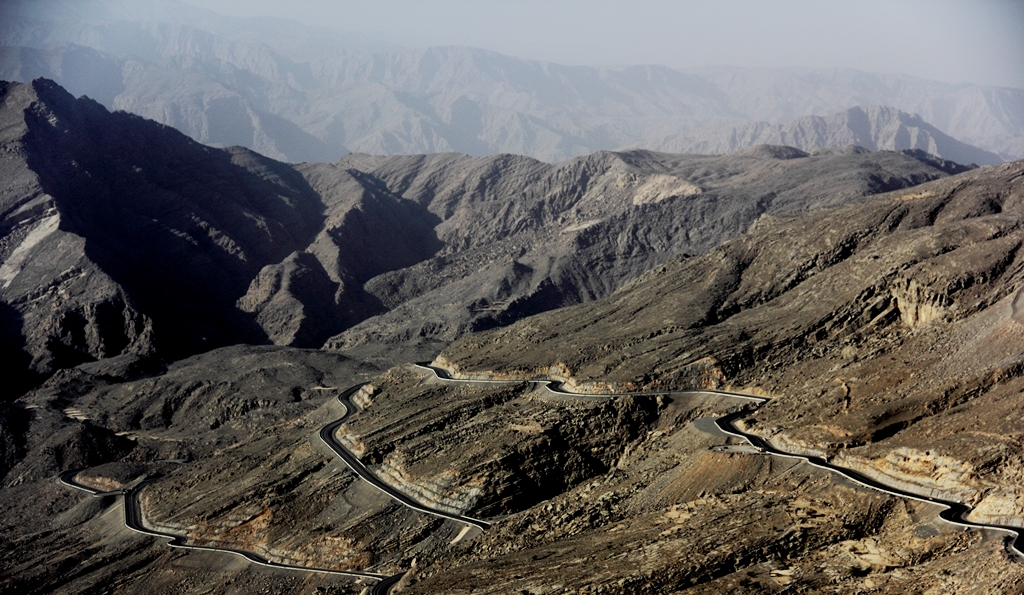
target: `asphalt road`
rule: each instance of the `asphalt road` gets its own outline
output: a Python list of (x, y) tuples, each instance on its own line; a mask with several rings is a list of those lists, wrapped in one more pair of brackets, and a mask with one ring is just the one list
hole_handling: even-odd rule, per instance
[(392, 586), (400, 580), (404, 573), (393, 575), (369, 572), (349, 571), (292, 565), (274, 562), (252, 552), (239, 549), (221, 547), (190, 545), (185, 542), (185, 537), (178, 535), (152, 529), (145, 526), (139, 497), (140, 489), (154, 480), (146, 480), (134, 487), (116, 491), (102, 492), (78, 482), (73, 478), (82, 470), (71, 470), (63, 473), (58, 477), (61, 484), (89, 493), (94, 497), (123, 496), (124, 522), (126, 527), (141, 534), (168, 539), (167, 545), (174, 548), (228, 553), (242, 557), (251, 563), (267, 567), (287, 570), (330, 574), (378, 581), (370, 591), (375, 595), (386, 595)]
[(740, 411), (715, 420), (716, 426), (725, 433), (744, 439), (756, 448), (775, 456), (803, 460), (814, 466), (831, 471), (865, 487), (903, 498), (940, 505), (947, 508), (938, 514), (945, 521), (965, 528), (988, 529), (1012, 534), (1014, 540), (1007, 546), (1020, 561), (1024, 561), (1024, 541), (1021, 528), (1016, 527), (973, 522), (965, 519), (973, 508), (961, 502), (944, 500), (891, 487), (866, 476), (854, 470), (834, 465), (821, 457), (801, 455), (787, 452), (777, 449), (768, 441), (758, 436), (744, 432), (736, 427), (735, 422), (751, 412)]
[[(780, 457), (803, 460), (812, 465), (838, 474), (862, 486), (899, 497), (940, 505), (946, 508), (938, 514), (942, 520), (961, 527), (993, 530), (1012, 534), (1013, 540), (1007, 547), (1019, 560), (1024, 561), (1024, 545), (1023, 530), (1018, 527), (973, 522), (965, 519), (973, 508), (961, 502), (949, 501), (894, 488), (872, 479), (856, 471), (831, 464), (823, 458), (789, 453), (776, 448), (769, 442), (758, 436), (744, 432), (735, 426), (736, 421), (750, 414), (751, 410), (747, 409), (716, 419), (715, 423), (722, 432), (745, 440), (761, 453)], [(621, 393), (593, 394), (575, 393), (564, 390), (561, 382), (540, 379), (525, 381), (544, 386), (549, 391), (559, 395), (592, 398), (612, 398), (624, 396), (644, 396), (708, 394), (743, 399), (756, 402), (758, 407), (769, 401), (768, 398), (727, 391), (709, 390), (666, 391), (640, 393), (635, 392)], [(448, 371), (426, 363), (416, 363), (417, 367), (431, 371), (438, 380), (449, 382), (486, 383), (514, 383), (523, 381), (507, 380), (498, 381), (488, 380), (454, 379)]]
[[(723, 433), (745, 440), (763, 453), (785, 458), (798, 459), (840, 475), (865, 487), (903, 498), (940, 505), (946, 508), (938, 515), (944, 520), (960, 527), (994, 530), (1011, 534), (1015, 538), (1007, 547), (1024, 561), (1022, 530), (1016, 527), (978, 523), (964, 519), (972, 508), (961, 502), (947, 501), (890, 487), (853, 470), (837, 466), (820, 457), (800, 455), (779, 450), (761, 437), (744, 432), (736, 427), (735, 422), (751, 413), (749, 408), (716, 419), (715, 424)], [(252, 563), (273, 568), (340, 575), (378, 581), (371, 590), (372, 595), (386, 595), (402, 577), (403, 573), (392, 575), (297, 566), (273, 562), (255, 553), (237, 549), (186, 544), (183, 536), (149, 529), (144, 525), (139, 492), (151, 479), (124, 490), (103, 492), (77, 482), (74, 478), (80, 470), (69, 470), (58, 476), (61, 484), (87, 492), (95, 497), (123, 496), (125, 525), (134, 531), (151, 536), (166, 538), (170, 547), (228, 553), (240, 556)], [(366, 467), (355, 455), (335, 439), (336, 429), (358, 410), (349, 398), (365, 385), (358, 384), (339, 394), (338, 399), (346, 411), (342, 417), (321, 428), (320, 437), (355, 474), (399, 503), (419, 512), (485, 530), (491, 526), (488, 522), (426, 506), (387, 484)], [(761, 406), (770, 399), (728, 391), (702, 390), (613, 393), (579, 393), (566, 391), (561, 382), (547, 379), (513, 380), (456, 379), (445, 370), (426, 363), (416, 363), (417, 367), (430, 371), (436, 379), (447, 382), (501, 384), (531, 383), (559, 396), (582, 398), (615, 398), (625, 396), (695, 395), (706, 394), (752, 401)]]
[[(102, 492), (78, 482), (73, 478), (82, 470), (69, 470), (58, 476), (61, 484), (84, 491), (95, 497), (123, 496), (125, 524), (129, 529), (150, 536), (166, 538), (170, 547), (186, 549), (222, 552), (240, 556), (252, 563), (272, 568), (341, 575), (356, 578), (378, 580), (371, 590), (372, 595), (386, 595), (405, 573), (390, 575), (368, 572), (346, 571), (290, 565), (274, 562), (252, 552), (233, 548), (189, 545), (182, 536), (151, 529), (145, 526), (139, 497), (140, 490), (153, 480), (147, 480), (134, 487), (116, 491)], [(358, 476), (397, 502), (419, 512), (485, 530), (490, 527), (490, 523), (482, 520), (433, 508), (422, 504), (384, 482), (371, 471), (352, 453), (334, 438), (335, 431), (352, 414), (358, 410), (349, 398), (366, 383), (350, 387), (337, 397), (345, 409), (345, 415), (320, 429), (320, 437), (342, 460)]]
[(382, 480), (365, 466), (359, 459), (339, 442), (335, 439), (335, 430), (357, 409), (350, 399), (351, 395), (358, 391), (364, 385), (360, 384), (350, 388), (339, 395), (338, 399), (346, 409), (345, 416), (320, 429), (320, 437), (342, 460), (349, 468), (361, 478), (397, 502), (414, 510), (426, 514), (454, 521), (484, 530), (490, 527), (489, 522), (423, 505), (407, 495), (394, 488)]

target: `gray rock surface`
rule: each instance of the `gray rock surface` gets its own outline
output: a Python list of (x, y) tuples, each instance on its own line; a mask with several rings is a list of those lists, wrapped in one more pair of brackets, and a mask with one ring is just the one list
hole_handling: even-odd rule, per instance
[(52, 82), (41, 80), (31, 85), (4, 84), (2, 94), (3, 166), (8, 184), (0, 201), (3, 238), (2, 293), (5, 331), (31, 360), (26, 367), (38, 375), (85, 361), (127, 353), (159, 353), (172, 358), (228, 342), (264, 340), (262, 331), (234, 307), (234, 303), (264, 263), (279, 262), (299, 244), (308, 243), (322, 221), (318, 197), (295, 171), (244, 149), (223, 151), (201, 146), (172, 129), (125, 113), (112, 114), (88, 99), (76, 100)]
[[(13, 593), (361, 593), (366, 586), (347, 579), (257, 567), (221, 554), (173, 550), (123, 527), (120, 503), (63, 488), (53, 477), (79, 466), (78, 480), (106, 490), (153, 480), (140, 491), (145, 521), (201, 545), (239, 548), (292, 564), (398, 573), (409, 592), (544, 592), (554, 585), (581, 593), (803, 591), (812, 593), (1019, 592), (1024, 575), (999, 538), (952, 528), (936, 520), (937, 507), (868, 491), (805, 464), (725, 450), (705, 419), (744, 405), (708, 395), (579, 399), (527, 385), (446, 384), (411, 366), (387, 370), (331, 352), (282, 346), (230, 346), (168, 363), (174, 354), (202, 348), (197, 319), (227, 340), (301, 344), (381, 310), (330, 341), (386, 340), (382, 362), (473, 328), (513, 324), (460, 339), (443, 352), (446, 362), (478, 374), (571, 376), (577, 384), (652, 389), (730, 384), (778, 398), (748, 417), (747, 427), (792, 450), (827, 452), (845, 464), (897, 485), (972, 501), (980, 518), (1008, 522), (1022, 518), (1019, 396), (1023, 389), (1020, 326), (1022, 162), (961, 172), (962, 166), (921, 153), (873, 152), (854, 147), (810, 153), (792, 147), (760, 146), (723, 156), (684, 156), (638, 151), (597, 154), (552, 165), (516, 156), (349, 156), (339, 162), (291, 167), (243, 150), (203, 148), (172, 129), (70, 97), (47, 81), (1, 87), (0, 166), (9, 181), (1, 196), (4, 353), (40, 374), (17, 399), (0, 406), (0, 590)], [(400, 506), (350, 473), (318, 439), (320, 429), (343, 414), (335, 396), (362, 380), (371, 382), (338, 436), (386, 480), (438, 505), (487, 516), (492, 528), (479, 535)], [(609, 294), (606, 298), (513, 321), (539, 310)]]
[[(851, 151), (810, 156), (792, 148), (766, 146), (727, 156), (687, 156), (646, 152), (600, 153), (549, 166), (525, 157), (469, 158), (457, 155), (374, 157), (350, 155), (338, 163), (372, 174), (397, 195), (422, 204), (440, 220), (435, 230), (444, 247), (434, 256), (414, 265), (368, 279), (364, 288), (389, 309), (328, 340), (326, 347), (371, 357), (399, 346), (421, 347), (419, 358), (465, 332), (500, 326), (534, 313), (604, 297), (645, 271), (676, 256), (700, 254), (743, 231), (762, 217), (817, 208), (947, 175), (941, 163), (898, 153)], [(328, 166), (308, 166), (302, 171), (315, 171)]]

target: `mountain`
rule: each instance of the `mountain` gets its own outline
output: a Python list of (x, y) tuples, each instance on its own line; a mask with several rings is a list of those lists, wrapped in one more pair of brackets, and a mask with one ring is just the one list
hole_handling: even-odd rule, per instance
[[(194, 142), (172, 129), (125, 113), (111, 114), (93, 100), (76, 100), (51, 82), (41, 80), (31, 85), (3, 84), (4, 171), (11, 181), (1, 201), (4, 233), (3, 297), (5, 334), (21, 343), (30, 370), (42, 374), (87, 360), (130, 352), (145, 354), (155, 349), (158, 341), (168, 354), (181, 354), (224, 341), (227, 334), (258, 340), (258, 332), (232, 312), (231, 296), (261, 261), (278, 260), (317, 223), (314, 198), (299, 177), (248, 151), (215, 151)], [(165, 315), (176, 320), (166, 327), (158, 320)], [(232, 226), (232, 236), (222, 232)]]
[[(744, 416), (740, 426), (788, 452), (814, 455), (892, 487), (973, 506), (969, 520), (1019, 527), (1024, 510), (1020, 489), (1024, 466), (1016, 445), (1022, 429), (1018, 412), (1020, 393), (1024, 390), (1021, 303), (1024, 196), (1024, 162), (1019, 161), (976, 170), (906, 190), (866, 198), (812, 214), (765, 218), (748, 233), (699, 256), (666, 263), (604, 300), (534, 316), (505, 328), (464, 337), (445, 350), (436, 361), (458, 376), (505, 378), (559, 378), (578, 390), (659, 392), (674, 389), (719, 387), (772, 397), (769, 403)], [(952, 579), (956, 591), (1016, 590), (1022, 582), (1021, 571), (995, 538), (988, 547), (976, 539), (970, 547), (1004, 569), (1006, 582), (996, 588), (967, 569)], [(809, 561), (788, 564), (804, 586), (816, 592), (814, 563)], [(943, 583), (934, 566), (910, 579), (915, 588)], [(514, 562), (492, 564), (491, 581), (508, 577)], [(884, 556), (913, 542), (894, 537), (880, 548)], [(472, 478), (474, 461), (460, 459), (452, 470)], [(429, 581), (436, 589), (469, 577), (457, 574)], [(884, 593), (907, 588), (890, 575)], [(927, 567), (935, 560), (927, 555), (920, 559)], [(741, 550), (756, 558), (756, 549)]]
[[(570, 66), (520, 59), (473, 48), (451, 47), (404, 50), (272, 19), (232, 19), (177, 2), (148, 2), (145, 9), (114, 2), (46, 2), (6, 2), (0, 29), (0, 77), (25, 82), (41, 76), (58, 81), (75, 94), (86, 94), (114, 110), (126, 110), (175, 127), (201, 142), (218, 146), (242, 145), (282, 161), (333, 161), (349, 151), (382, 154), (407, 154), (455, 151), (479, 156), (513, 152), (552, 162), (604, 150), (630, 148), (663, 149), (666, 136), (686, 136), (697, 130), (786, 123), (805, 116), (827, 116), (858, 106), (884, 106), (914, 114), (953, 137), (1007, 160), (1024, 154), (1024, 90), (947, 84), (898, 75), (882, 75), (849, 70), (700, 69), (685, 71), (650, 65), (610, 68)], [(924, 148), (914, 139), (895, 138), (894, 149)]]
[(828, 116), (811, 116), (794, 119), (784, 124), (757, 123), (736, 127), (703, 129), (690, 133), (667, 138), (654, 146), (659, 150), (677, 153), (726, 153), (761, 144), (788, 145), (808, 151), (853, 145), (873, 150), (904, 150), (917, 149), (958, 163), (983, 165), (1003, 162), (998, 155), (958, 141), (924, 121), (919, 116), (883, 106), (867, 107), (856, 107)]
[[(509, 383), (448, 382), (410, 363), (384, 369), (328, 350), (235, 344), (174, 361), (124, 353), (63, 368), (0, 409), (0, 589), (5, 592), (362, 593), (367, 580), (267, 567), (216, 552), (176, 549), (124, 527), (122, 504), (113, 496), (92, 498), (53, 479), (71, 469), (76, 481), (105, 491), (134, 487), (146, 527), (181, 536), (188, 544), (250, 551), (274, 563), (401, 576), (404, 592), (419, 593), (579, 591), (613, 593), (807, 592), (811, 593), (1018, 592), (1024, 576), (1002, 533), (956, 527), (938, 519), (941, 506), (873, 490), (796, 458), (768, 456), (718, 431), (710, 418), (738, 414), (744, 428), (791, 452), (809, 452), (899, 488), (975, 506), (972, 520), (1016, 525), (1021, 517), (1019, 440), (1021, 235), (1024, 161), (945, 175), (937, 158), (852, 148), (813, 156), (791, 147), (762, 146), (733, 155), (697, 157), (639, 152), (600, 154), (554, 166), (519, 157), (350, 156), (340, 164), (308, 164), (295, 169), (239, 151), (199, 150), (256, 199), (269, 186), (283, 202), (291, 172), (306, 182), (338, 230), (333, 250), (320, 231), (309, 247), (260, 268), (243, 292), (254, 317), (289, 305), (317, 261), (361, 279), (392, 257), (372, 249), (415, 232), (374, 229), (374, 213), (406, 202), (437, 213), (438, 254), (494, 253), (494, 261), (509, 257), (502, 236), (533, 242), (553, 217), (558, 231), (575, 225), (560, 199), (629, 223), (628, 233), (658, 241), (657, 220), (715, 193), (700, 223), (742, 220), (751, 200), (772, 187), (780, 206), (725, 242), (666, 259), (602, 299), (538, 314), (456, 340), (435, 361), (458, 374), (511, 379)], [(120, 129), (92, 101), (72, 100), (42, 81), (5, 89), (6, 130), (24, 126), (20, 139), (54, 126), (60, 137), (90, 137), (52, 124), (87, 121), (146, 145), (158, 129), (185, 152), (196, 144), (155, 123)], [(319, 440), (324, 427), (344, 416), (334, 435), (384, 482), (421, 502), (491, 522), (483, 532), (403, 507), (347, 469)], [(362, 284), (382, 304), (451, 277), (472, 278), (487, 260), (467, 255), (464, 269), (438, 266), (396, 282)], [(645, 243), (619, 231), (573, 241), (580, 253), (610, 237), (630, 250), (605, 255), (608, 271)], [(560, 378), (568, 389), (627, 389), (652, 393), (605, 398), (553, 392), (524, 378)], [(27, 163), (11, 189), (32, 183), (37, 146), (5, 144), (9, 164)], [(726, 388), (773, 397), (764, 406), (717, 394), (667, 394), (668, 388)], [(245, 216), (268, 228), (282, 217), (271, 202)], [(64, 226), (76, 193), (51, 198)], [(924, 175), (932, 181), (909, 188), (895, 171)], [(893, 191), (864, 197), (862, 189), (888, 181)], [(337, 399), (357, 382), (366, 382), (343, 408)], [(140, 208), (152, 201), (135, 185)], [(238, 198), (215, 198), (229, 211)], [(105, 170), (90, 161), (91, 178)]]
[(726, 156), (682, 156), (641, 151), (597, 154), (551, 165), (520, 157), (470, 158), (454, 155), (379, 158), (350, 155), (336, 165), (301, 167), (315, 188), (321, 187), (313, 172), (331, 167), (351, 167), (372, 175), (398, 196), (421, 203), (439, 218), (436, 233), (445, 246), (437, 254), (409, 268), (387, 272), (366, 282), (365, 288), (389, 309), (327, 340), (326, 347), (371, 358), (369, 349), (390, 352), (400, 346), (437, 348), (466, 332), (503, 325), (537, 312), (604, 297), (643, 272), (675, 256), (701, 253), (743, 231), (762, 216), (812, 209), (946, 175), (940, 163), (927, 163), (907, 154), (858, 150), (814, 156), (786, 147), (765, 146)]
[[(171, 128), (121, 112), (112, 114), (90, 99), (75, 99), (50, 81), (39, 80), (29, 85), (2, 85), (3, 167), (11, 183), (0, 199), (3, 242), (2, 288), (4, 344), (22, 368), (41, 376), (89, 360), (130, 353), (176, 358), (220, 345), (242, 342), (262, 343), (289, 333), (303, 337), (312, 331), (274, 319), (276, 293), (306, 295), (311, 303), (305, 318), (327, 325), (341, 324), (365, 297), (340, 258), (326, 256), (330, 268), (297, 253), (325, 233), (346, 236), (346, 221), (335, 211), (363, 208), (367, 214), (357, 222), (361, 230), (405, 229), (410, 232), (393, 243), (390, 262), (360, 261), (357, 275), (381, 272), (372, 267), (408, 264), (408, 252), (430, 251), (430, 226), (413, 204), (365, 190), (353, 178), (338, 179), (339, 199), (323, 199), (296, 170), (242, 148), (220, 150), (202, 146)], [(274, 266), (288, 273), (283, 290), (275, 289)], [(382, 222), (379, 202), (393, 205)], [(327, 238), (322, 250), (338, 249)]]
[(176, 359), (223, 345), (243, 343), (378, 350), (374, 358), (404, 345), (423, 358), (464, 332), (504, 324), (547, 309), (603, 297), (651, 267), (679, 254), (701, 252), (743, 231), (761, 215), (809, 209), (949, 175), (950, 163), (898, 153), (857, 151), (812, 157), (793, 149), (764, 147), (758, 153), (713, 157), (685, 157), (644, 152), (598, 154), (553, 165), (514, 155), (478, 158), (455, 154), (388, 158), (351, 155), (336, 163), (289, 166), (238, 147), (223, 150), (202, 146), (170, 128), (123, 112), (110, 113), (89, 98), (76, 99), (42, 78), (28, 85), (4, 84), (2, 98), (4, 166), (12, 183), (2, 196), (3, 264), (0, 271), (5, 347), (30, 380), (83, 362), (127, 353)]
[(705, 68), (688, 71), (706, 79), (720, 91), (731, 109), (742, 111), (751, 122), (784, 123), (792, 119), (810, 115), (824, 116), (856, 106), (888, 106), (914, 114), (959, 140), (999, 154), (1005, 159), (1021, 158), (1020, 116), (1024, 91), (1015, 88), (993, 87), (965, 84), (954, 85), (897, 74), (876, 74), (845, 68), (819, 69), (773, 69)]

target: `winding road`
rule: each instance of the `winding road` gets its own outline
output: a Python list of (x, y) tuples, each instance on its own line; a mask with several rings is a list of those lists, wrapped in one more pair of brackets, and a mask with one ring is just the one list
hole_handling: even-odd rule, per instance
[(854, 470), (834, 465), (821, 457), (801, 455), (779, 450), (768, 441), (758, 436), (744, 432), (736, 427), (735, 422), (750, 413), (747, 411), (741, 411), (714, 420), (720, 430), (727, 434), (744, 439), (756, 448), (760, 448), (765, 453), (775, 456), (802, 460), (813, 466), (831, 471), (865, 487), (903, 498), (944, 506), (945, 510), (938, 514), (941, 519), (951, 524), (966, 528), (985, 529), (1013, 534), (1014, 540), (1008, 544), (1008, 549), (1017, 556), (1018, 561), (1024, 561), (1024, 539), (1022, 539), (1022, 528), (1010, 526), (981, 523), (970, 521), (965, 518), (973, 508), (961, 502), (944, 500), (914, 493), (892, 487), (868, 477)]
[(338, 575), (363, 579), (370, 579), (382, 582), (395, 578), (395, 583), (401, 576), (355, 571), (348, 571), (291, 565), (271, 561), (255, 553), (239, 549), (220, 547), (190, 545), (185, 542), (185, 537), (178, 535), (149, 528), (145, 526), (139, 497), (139, 493), (144, 486), (155, 481), (151, 479), (146, 480), (133, 487), (120, 490), (103, 492), (78, 482), (73, 478), (82, 470), (70, 470), (61, 474), (58, 479), (62, 484), (86, 492), (95, 497), (123, 496), (124, 522), (129, 529), (142, 534), (169, 539), (168, 546), (175, 548), (229, 553), (240, 556), (252, 563), (273, 568)]
[(319, 433), (320, 437), (342, 460), (349, 468), (361, 478), (399, 503), (416, 511), (433, 516), (450, 520), (477, 528), (483, 531), (489, 528), (491, 524), (485, 521), (427, 506), (422, 504), (383, 481), (371, 471), (350, 451), (341, 444), (335, 437), (335, 430), (358, 408), (349, 400), (352, 395), (365, 385), (360, 384), (348, 389), (337, 397), (347, 411), (343, 417), (322, 428)]
[[(842, 476), (864, 487), (902, 498), (944, 506), (945, 510), (938, 514), (943, 521), (960, 527), (990, 530), (1007, 533), (1013, 536), (1013, 541), (1008, 544), (1008, 550), (1016, 556), (1019, 561), (1024, 561), (1024, 540), (1022, 536), (1024, 528), (976, 522), (965, 519), (973, 508), (961, 502), (944, 500), (891, 487), (854, 470), (834, 465), (821, 457), (801, 455), (780, 450), (763, 438), (743, 431), (736, 427), (736, 422), (752, 412), (749, 408), (716, 419), (715, 424), (723, 433), (745, 440), (762, 454), (804, 461), (813, 466), (827, 470)], [(729, 391), (703, 390), (608, 393), (574, 393), (563, 390), (561, 382), (549, 380), (524, 380), (533, 384), (544, 386), (548, 391), (560, 395), (593, 398), (612, 398), (624, 396), (655, 396), (707, 394), (749, 400), (757, 403), (759, 407), (771, 400), (766, 397), (759, 397)], [(454, 379), (447, 370), (425, 363), (416, 363), (417, 367), (432, 372), (436, 379), (446, 382), (485, 383), (516, 383), (525, 381), (505, 380)]]
[[(943, 500), (890, 487), (853, 470), (833, 465), (823, 458), (790, 453), (776, 448), (767, 440), (739, 429), (735, 423), (752, 412), (749, 408), (713, 420), (715, 424), (724, 434), (745, 440), (762, 454), (799, 460), (842, 476), (862, 486), (902, 498), (944, 506), (938, 517), (959, 527), (993, 530), (1010, 534), (1015, 538), (1006, 546), (1020, 560), (1024, 560), (1022, 529), (1017, 527), (979, 523), (964, 519), (973, 509), (965, 503)], [(400, 581), (404, 573), (390, 575), (368, 572), (338, 570), (291, 565), (271, 561), (253, 552), (231, 548), (189, 545), (182, 536), (146, 528), (138, 495), (143, 487), (154, 480), (148, 479), (133, 487), (115, 491), (101, 491), (77, 482), (74, 477), (82, 470), (69, 470), (59, 476), (60, 484), (86, 492), (95, 497), (123, 496), (125, 524), (129, 529), (147, 535), (169, 539), (168, 546), (176, 548), (221, 552), (238, 555), (255, 564), (273, 568), (337, 575), (377, 581), (370, 592), (374, 595), (387, 595), (393, 586)], [(346, 389), (337, 398), (346, 411), (343, 416), (320, 429), (319, 437), (359, 477), (397, 502), (415, 511), (484, 530), (491, 526), (490, 522), (424, 505), (388, 484), (371, 471), (335, 437), (336, 430), (358, 409), (349, 398), (366, 384), (362, 383)], [(430, 372), (438, 381), (454, 383), (491, 384), (517, 384), (525, 382), (538, 386), (557, 396), (578, 398), (607, 399), (625, 396), (658, 396), (706, 394), (755, 402), (759, 407), (771, 399), (729, 391), (703, 390), (608, 393), (577, 393), (564, 390), (562, 382), (548, 379), (532, 380), (455, 379), (447, 370), (425, 363), (416, 363), (416, 367)]]

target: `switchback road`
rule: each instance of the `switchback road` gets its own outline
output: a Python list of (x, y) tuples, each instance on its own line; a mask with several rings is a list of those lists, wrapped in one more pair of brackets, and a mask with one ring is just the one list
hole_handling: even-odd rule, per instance
[[(762, 454), (786, 458), (803, 460), (809, 464), (840, 475), (864, 487), (899, 497), (939, 505), (946, 508), (938, 514), (942, 520), (961, 527), (991, 530), (1010, 534), (1014, 538), (1007, 547), (1019, 560), (1024, 561), (1024, 548), (1023, 529), (1019, 527), (982, 523), (965, 520), (972, 508), (961, 502), (944, 500), (891, 487), (854, 470), (832, 464), (823, 458), (786, 452), (775, 447), (768, 441), (756, 435), (744, 432), (735, 426), (735, 422), (750, 414), (751, 410), (747, 409), (716, 419), (715, 424), (723, 433), (745, 440)], [(561, 382), (543, 379), (529, 380), (507, 380), (461, 379), (453, 378), (448, 371), (427, 363), (416, 363), (417, 367), (431, 372), (436, 379), (446, 382), (479, 383), (515, 383), (528, 382), (538, 385), (555, 394), (585, 398), (613, 398), (625, 396), (691, 395), (707, 394), (749, 400), (757, 403), (758, 407), (769, 401), (768, 398), (727, 391), (703, 390), (608, 393), (576, 393), (565, 391)]]
[(350, 399), (351, 395), (358, 391), (364, 385), (360, 384), (352, 387), (337, 397), (346, 410), (345, 416), (320, 429), (320, 437), (345, 463), (349, 468), (361, 478), (399, 503), (421, 513), (450, 520), (484, 530), (490, 528), (490, 523), (485, 521), (423, 505), (407, 495), (394, 488), (382, 480), (365, 466), (355, 455), (341, 444), (335, 437), (335, 431), (357, 409)]
[[(992, 530), (1011, 534), (1014, 540), (1007, 547), (1020, 560), (1024, 560), (1022, 528), (981, 523), (964, 520), (972, 509), (964, 503), (944, 500), (893, 488), (853, 470), (833, 465), (823, 458), (790, 453), (776, 448), (767, 440), (739, 429), (734, 422), (752, 413), (749, 408), (716, 419), (715, 424), (723, 433), (745, 440), (762, 454), (805, 461), (809, 464), (840, 475), (862, 486), (899, 497), (944, 506), (944, 510), (939, 515), (942, 520), (961, 527)], [(387, 575), (376, 573), (296, 566), (274, 562), (252, 552), (237, 549), (186, 544), (183, 536), (150, 529), (145, 526), (138, 493), (150, 480), (146, 480), (134, 487), (116, 491), (103, 492), (77, 482), (75, 478), (80, 469), (61, 473), (58, 480), (64, 485), (90, 493), (93, 497), (123, 496), (125, 525), (134, 531), (151, 536), (166, 538), (170, 547), (228, 553), (240, 556), (255, 564), (273, 568), (339, 575), (377, 581), (370, 592), (374, 595), (387, 595), (404, 574)], [(365, 383), (346, 388), (337, 398), (346, 411), (342, 417), (321, 428), (319, 434), (324, 443), (358, 476), (397, 502), (415, 511), (485, 530), (491, 526), (489, 522), (424, 505), (383, 481), (335, 438), (336, 429), (358, 410), (349, 398), (363, 387)], [(515, 384), (526, 382), (539, 386), (551, 393), (562, 397), (604, 399), (632, 396), (654, 397), (676, 395), (683, 396), (705, 394), (754, 402), (758, 407), (768, 402), (769, 398), (728, 391), (699, 390), (609, 393), (578, 393), (565, 390), (562, 382), (550, 379), (504, 380), (454, 378), (447, 370), (425, 363), (416, 363), (417, 367), (430, 372), (438, 381), (456, 383)]]
[(58, 477), (62, 484), (87, 492), (96, 497), (123, 496), (124, 522), (129, 529), (142, 534), (169, 539), (168, 546), (175, 548), (229, 553), (240, 556), (252, 563), (273, 568), (339, 575), (355, 578), (370, 579), (382, 582), (394, 578), (390, 575), (356, 571), (348, 571), (291, 565), (271, 561), (255, 553), (239, 549), (220, 547), (191, 545), (187, 544), (182, 536), (145, 527), (139, 496), (141, 489), (154, 480), (146, 480), (136, 486), (122, 490), (103, 492), (77, 482), (74, 478), (81, 470), (72, 470), (63, 473)]

